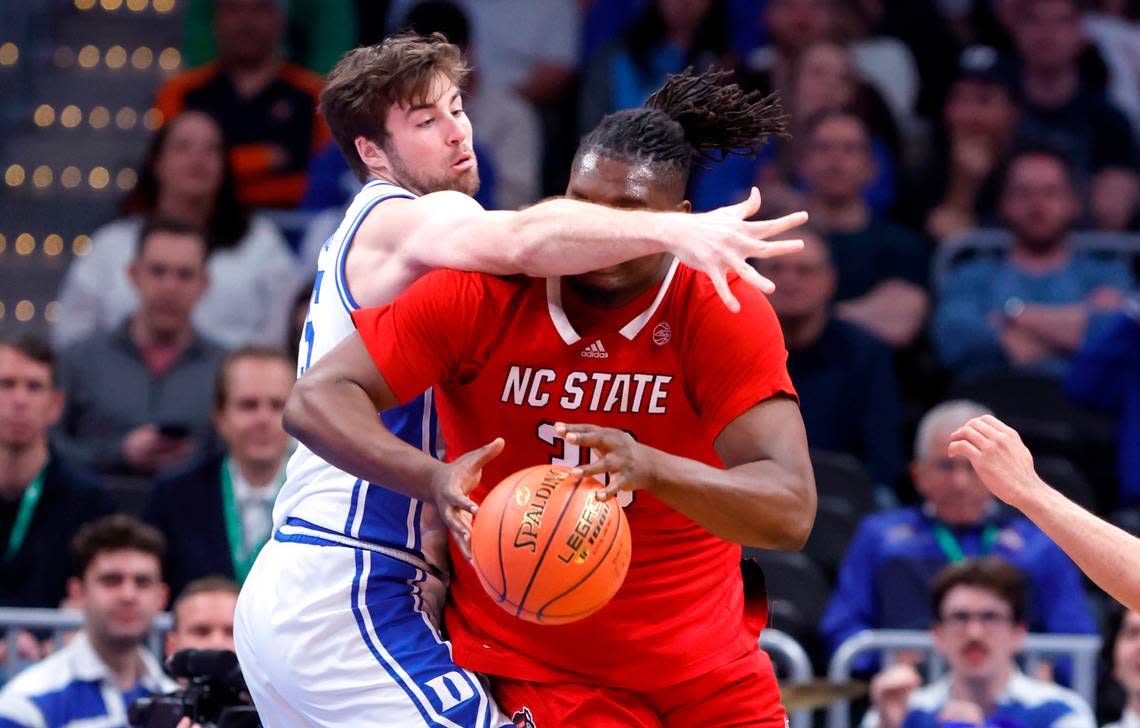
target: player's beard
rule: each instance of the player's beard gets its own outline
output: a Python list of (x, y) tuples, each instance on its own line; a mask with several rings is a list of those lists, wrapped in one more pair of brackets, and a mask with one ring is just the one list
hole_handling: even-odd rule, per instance
[(407, 189), (420, 195), (447, 190), (458, 191), (473, 197), (478, 191), (480, 184), (477, 162), (459, 175), (450, 172), (434, 175), (412, 167), (392, 148), (387, 148), (386, 151), (396, 182)]

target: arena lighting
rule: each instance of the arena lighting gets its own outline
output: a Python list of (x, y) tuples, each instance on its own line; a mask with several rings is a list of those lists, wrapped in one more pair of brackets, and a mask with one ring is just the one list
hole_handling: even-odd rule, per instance
[(125, 168), (120, 170), (116, 176), (116, 185), (120, 190), (127, 191), (133, 189), (137, 182), (137, 174), (133, 168)]
[(160, 13), (166, 13), (172, 11), (175, 4), (174, 0), (153, 0), (153, 6), (156, 11)]
[(86, 11), (92, 9), (95, 4), (95, 0), (75, 0), (74, 4), (76, 8), (82, 11)]
[(3, 320), (5, 316), (5, 308), (4, 304), (1, 300), (0, 303), (0, 320)]
[(169, 47), (162, 51), (159, 57), (159, 64), (162, 69), (166, 71), (172, 71), (177, 69), (181, 62), (181, 54), (177, 48)]
[(6, 237), (2, 234), (0, 234), (0, 253), (3, 253), (5, 251), (7, 242)]
[(147, 0), (127, 0), (127, 8), (133, 12), (140, 12), (146, 9), (148, 4)]
[(80, 66), (86, 69), (94, 68), (99, 62), (100, 52), (96, 46), (88, 44), (83, 47), (79, 52), (78, 57), (78, 61)]
[(56, 47), (53, 57), (55, 64), (58, 68), (68, 68), (74, 64), (76, 59), (75, 53), (70, 47), (64, 46)]
[(34, 170), (32, 177), (32, 182), (35, 187), (42, 189), (51, 185), (53, 178), (53, 174), (51, 168), (46, 165), (40, 165)]
[(121, 68), (126, 64), (127, 58), (126, 50), (122, 46), (114, 45), (106, 51), (104, 58), (106, 65), (113, 70), (117, 70)]
[(77, 187), (82, 181), (82, 174), (78, 167), (74, 166), (68, 166), (63, 169), (60, 174), (60, 182), (63, 187), (67, 189), (71, 189)]
[(137, 121), (137, 114), (134, 109), (127, 107), (122, 107), (117, 113), (115, 118), (116, 124), (120, 129), (128, 130), (134, 127)]
[(135, 49), (131, 56), (131, 62), (134, 67), (139, 70), (144, 70), (150, 67), (153, 61), (153, 54), (150, 48), (146, 47), (140, 47)]
[(106, 187), (110, 180), (110, 175), (107, 169), (101, 166), (96, 166), (88, 173), (88, 183), (91, 188), (97, 190), (101, 190)]
[(81, 257), (87, 255), (90, 249), (90, 245), (91, 241), (89, 236), (82, 234), (75, 237), (72, 243), (72, 251), (73, 255)]
[(13, 42), (5, 42), (0, 47), (0, 65), (8, 66), (17, 63), (19, 56), (19, 49)]
[(36, 109), (34, 113), (34, 122), (37, 126), (44, 127), (49, 126), (55, 121), (55, 111), (49, 104), (41, 104)]
[(31, 320), (35, 314), (35, 305), (30, 301), (25, 299), (18, 302), (15, 308), (15, 318), (21, 322), (26, 322)]
[(50, 323), (54, 323), (58, 318), (58, 313), (60, 305), (58, 301), (52, 301), (45, 306), (43, 314), (44, 315), (44, 319)]
[(16, 238), (14, 247), (15, 251), (18, 255), (25, 256), (30, 255), (35, 250), (35, 239), (30, 233), (21, 233)]
[(61, 110), (59, 117), (60, 124), (67, 128), (75, 128), (82, 120), (82, 112), (76, 105), (68, 105)]
[(110, 11), (114, 11), (120, 8), (122, 4), (122, 0), (101, 0), (101, 3), (100, 3), (104, 10)]
[(11, 187), (17, 187), (23, 184), (25, 177), (25, 172), (23, 167), (18, 164), (10, 164), (6, 170), (5, 175), (5, 183)]
[(156, 108), (150, 108), (143, 114), (143, 124), (146, 129), (151, 130), (157, 129), (161, 124), (163, 120), (162, 113)]
[(64, 245), (63, 238), (58, 234), (53, 233), (46, 236), (43, 241), (42, 246), (44, 254), (50, 257), (58, 256), (62, 252)]
[(110, 121), (110, 114), (107, 108), (102, 106), (96, 106), (89, 111), (88, 122), (91, 127), (97, 129), (101, 129), (107, 126)]

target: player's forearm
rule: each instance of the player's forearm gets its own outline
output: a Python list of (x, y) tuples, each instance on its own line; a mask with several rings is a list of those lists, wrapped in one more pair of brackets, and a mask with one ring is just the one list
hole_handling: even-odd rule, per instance
[(810, 474), (796, 473), (771, 460), (751, 462), (728, 469), (716, 468), (687, 458), (661, 453), (652, 493), (668, 505), (724, 540), (752, 547), (785, 550), (799, 550), (806, 543), (816, 512), (816, 492)]
[(297, 383), (287, 403), (283, 420), (285, 429), (320, 457), (336, 467), (366, 481), (382, 484), (387, 488), (418, 499), (429, 498), (429, 484), (443, 464), (404, 442), (388, 431), (377, 415), (375, 406), (362, 388), (349, 381), (312, 380), (303, 376)]
[(446, 233), (447, 240), (437, 242), (436, 249), (446, 256), (448, 248), (471, 258), (471, 263), (462, 267), (503, 275), (518, 274), (539, 277), (579, 274), (607, 267), (648, 255), (669, 251), (667, 226), (672, 218), (670, 213), (639, 211), (622, 211), (568, 199), (551, 199), (517, 212), (490, 212), (470, 218)]
[(1086, 575), (1103, 590), (1130, 609), (1140, 610), (1140, 576), (1134, 567), (1140, 555), (1140, 540), (1083, 509), (1052, 488), (1039, 482), (1035, 487), (1026, 489), (1027, 494), (1014, 505), (1018, 508), (1060, 546)]

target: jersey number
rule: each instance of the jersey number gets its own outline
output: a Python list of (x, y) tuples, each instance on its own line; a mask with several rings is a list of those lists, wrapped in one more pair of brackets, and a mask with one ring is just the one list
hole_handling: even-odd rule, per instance
[(305, 357), (304, 364), (299, 368), (298, 377), (302, 375), (310, 367), (314, 345), (315, 337), (315, 330), (311, 319), (312, 313), (311, 309), (312, 305), (319, 303), (319, 297), (324, 271), (318, 270), (315, 277), (309, 312), (305, 321), (303, 331), (303, 339), (302, 344), (305, 348)]
[[(567, 442), (555, 434), (553, 422), (541, 422), (537, 431), (538, 438), (548, 445), (557, 448), (556, 452), (550, 456), (550, 463), (556, 465), (561, 465), (572, 468), (598, 459), (598, 454), (592, 449), (588, 448), (583, 456), (583, 448), (578, 445)], [(618, 503), (623, 507), (628, 507), (633, 501), (635, 494), (631, 491), (618, 491)], [(599, 476), (594, 476), (605, 484), (609, 484), (609, 475), (604, 473)]]

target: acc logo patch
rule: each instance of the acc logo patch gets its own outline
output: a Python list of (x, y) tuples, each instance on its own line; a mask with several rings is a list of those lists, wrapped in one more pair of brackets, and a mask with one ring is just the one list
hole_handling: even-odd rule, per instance
[(524, 707), (520, 710), (515, 712), (512, 716), (511, 720), (516, 728), (536, 728), (531, 712), (528, 707)]
[(661, 322), (656, 325), (652, 332), (652, 339), (655, 344), (660, 346), (666, 344), (671, 338), (671, 328), (669, 324), (665, 322)]

